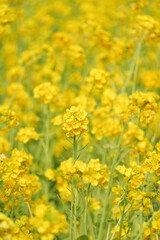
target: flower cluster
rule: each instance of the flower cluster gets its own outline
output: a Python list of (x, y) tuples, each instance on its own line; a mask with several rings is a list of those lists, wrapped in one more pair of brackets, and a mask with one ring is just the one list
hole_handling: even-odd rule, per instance
[(108, 113), (107, 108), (102, 107), (97, 109), (94, 112), (94, 117), (92, 121), (92, 134), (94, 134), (96, 138), (96, 139), (100, 140), (104, 137), (103, 136), (114, 138), (113, 139), (118, 137), (120, 134), (122, 130), (122, 127), (119, 119), (115, 119)]
[(65, 132), (67, 137), (76, 136), (77, 136), (87, 131), (88, 127), (87, 129), (88, 120), (86, 116), (87, 116), (87, 113), (83, 111), (83, 110), (78, 107), (72, 106), (71, 108), (66, 110), (66, 112), (63, 117), (63, 129)]
[[(32, 102), (25, 88), (22, 84), (12, 83), (9, 86), (8, 84), (7, 91), (8, 99), (9, 97), (10, 101), (14, 101), (14, 104), (22, 108), (23, 110), (27, 105), (28, 107), (28, 104), (32, 105)], [(23, 72), (22, 71), (21, 77), (23, 76)], [(13, 97), (14, 95), (14, 99)]]
[(131, 100), (130, 101), (129, 107), (132, 115), (133, 112), (139, 119), (137, 120), (139, 121), (141, 126), (146, 127), (152, 122), (157, 111), (158, 107), (157, 101), (159, 98), (159, 96), (155, 93), (149, 92), (145, 93), (141, 92), (135, 92), (137, 93), (133, 93), (130, 97)]
[(1, 5), (0, 8), (0, 25), (5, 25), (9, 24), (13, 22), (14, 18), (13, 10), (7, 5)]
[[(153, 152), (149, 152), (147, 156), (147, 157), (143, 163), (143, 168), (144, 168), (146, 172), (153, 173), (157, 176), (158, 178), (160, 175), (160, 160), (159, 162), (160, 156), (160, 152), (154, 151)], [(157, 177), (157, 182), (158, 180), (158, 179)]]
[(0, 229), (1, 227), (0, 234), (0, 239), (10, 239), (8, 240), (12, 239), (13, 234), (15, 229), (13, 228), (15, 227), (13, 221), (4, 214), (2, 213), (0, 213)]
[(81, 46), (77, 45), (72, 45), (69, 47), (68, 54), (71, 59), (71, 63), (75, 66), (83, 66), (83, 65), (85, 62), (85, 55), (84, 50)]
[(39, 191), (41, 187), (40, 183), (38, 181), (38, 176), (31, 174), (27, 173), (29, 172), (29, 166), (31, 166), (33, 157), (31, 155), (27, 155), (25, 151), (23, 150), (20, 151), (16, 149), (15, 148), (12, 152), (11, 158), (7, 159), (6, 157), (2, 157), (1, 162), (1, 166), (0, 173), (2, 174), (1, 176), (3, 183), (3, 187), (1, 190), (1, 194), (4, 196), (0, 199), (4, 202), (8, 202), (10, 196), (14, 196), (15, 199), (21, 196), (23, 196), (25, 201), (30, 201), (31, 196)]
[(132, 2), (132, 0), (131, 1), (131, 5), (132, 9), (137, 10), (139, 10), (146, 7), (147, 5), (148, 7), (149, 1), (150, 0), (137, 0), (134, 2)]
[(159, 39), (160, 35), (160, 23), (157, 21), (152, 17), (148, 15), (143, 15), (141, 14), (136, 16), (136, 20), (133, 29), (133, 34), (141, 38), (146, 38), (145, 40), (149, 42), (154, 41)]
[(75, 240), (86, 239), (127, 240), (131, 239), (158, 240), (160, 236), (160, 97), (160, 67), (159, 62), (160, 40), (160, 1), (138, 0), (87, 0), (83, 1), (77, 0), (38, 0), (34, 1), (12, 0), (0, 0), (0, 213), (0, 240), (43, 240), (64, 239)]
[(2, 1), (0, 5), (0, 39), (6, 36), (10, 30), (10, 26), (11, 24), (15, 19), (14, 9), (8, 5), (7, 6), (8, 2), (7, 1), (7, 5), (6, 3), (5, 5), (6, 1)]
[(3, 122), (6, 123), (9, 128), (15, 128), (18, 124), (18, 117), (16, 113), (12, 110), (2, 110), (1, 113), (0, 122), (3, 123)]
[(90, 76), (85, 79), (85, 82), (90, 84), (96, 88), (100, 90), (104, 88), (104, 87), (109, 85), (110, 81), (110, 73), (103, 71), (105, 70), (97, 69), (92, 69), (90, 73)]
[(41, 84), (36, 87), (35, 86), (34, 93), (34, 98), (36, 98), (41, 102), (46, 103), (44, 104), (49, 104), (55, 102), (57, 99), (58, 92), (58, 88), (56, 86), (49, 82), (46, 82)]
[(66, 220), (66, 216), (60, 212), (56, 210), (53, 206), (50, 206), (49, 204), (42, 202), (40, 202), (36, 205), (35, 205), (32, 212), (33, 212), (33, 217), (28, 221), (30, 221), (30, 225), (34, 227), (33, 228), (38, 230), (39, 236), (40, 236), (42, 240), (51, 240), (56, 237), (59, 233), (68, 231), (67, 230), (67, 226), (68, 224)]
[(10, 152), (11, 148), (10, 143), (7, 139), (2, 136), (0, 136), (0, 154)]
[(146, 89), (150, 90), (153, 89), (159, 89), (160, 87), (159, 76), (160, 78), (160, 72), (159, 70), (157, 71), (145, 70), (147, 71), (142, 72), (141, 76), (142, 82)]
[(57, 170), (57, 172), (54, 171), (50, 169), (47, 170), (46, 175), (50, 180), (55, 181), (56, 177), (57, 176), (61, 176), (66, 181), (70, 181), (72, 176), (73, 176), (74, 180), (77, 181), (77, 186), (81, 188), (84, 184), (90, 184), (93, 186), (102, 187), (106, 188), (108, 183), (109, 175), (109, 171), (106, 165), (101, 164), (98, 159), (91, 159), (87, 164), (80, 160), (76, 161), (74, 165), (72, 165), (72, 157), (67, 160), (62, 162), (60, 166)]
[(40, 137), (40, 135), (36, 132), (34, 128), (30, 127), (25, 127), (27, 128), (20, 128), (20, 130), (19, 130), (15, 139), (16, 140), (20, 142), (26, 143), (33, 139), (34, 140), (38, 140)]
[(125, 132), (123, 136), (124, 144), (127, 147), (131, 148), (131, 151), (133, 155), (141, 154), (145, 155), (146, 152), (150, 149), (151, 149), (151, 145), (149, 144), (148, 140), (144, 135), (144, 131), (141, 129), (135, 124), (129, 121), (127, 131)]

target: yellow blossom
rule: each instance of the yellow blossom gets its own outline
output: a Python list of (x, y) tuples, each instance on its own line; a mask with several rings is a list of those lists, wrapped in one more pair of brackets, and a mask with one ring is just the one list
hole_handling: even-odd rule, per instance
[(34, 128), (30, 127), (25, 127), (27, 128), (20, 128), (20, 129), (17, 134), (17, 137), (14, 139), (20, 142), (26, 143), (33, 139), (34, 140), (38, 140), (40, 137), (41, 136), (37, 133), (36, 132)]
[(87, 113), (85, 112), (81, 109), (77, 107), (73, 106), (69, 109), (67, 109), (65, 115), (64, 113), (63, 122), (63, 127), (62, 127), (65, 132), (67, 137), (76, 136), (81, 134), (87, 131), (88, 127), (87, 129), (88, 119), (86, 117)]
[(34, 97), (38, 99), (40, 102), (44, 102), (45, 104), (49, 104), (55, 102), (57, 100), (58, 88), (56, 86), (49, 82), (46, 82), (41, 84), (36, 87), (35, 86), (34, 93)]

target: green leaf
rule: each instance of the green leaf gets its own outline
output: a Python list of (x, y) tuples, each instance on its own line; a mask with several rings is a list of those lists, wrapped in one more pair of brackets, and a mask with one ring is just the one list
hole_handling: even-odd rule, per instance
[(78, 237), (77, 240), (89, 240), (89, 237), (86, 235), (82, 235)]

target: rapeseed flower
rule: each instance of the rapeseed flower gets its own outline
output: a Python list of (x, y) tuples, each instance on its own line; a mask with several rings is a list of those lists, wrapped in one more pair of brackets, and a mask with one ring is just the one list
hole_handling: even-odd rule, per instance
[(73, 136), (77, 136), (86, 132), (88, 128), (87, 127), (88, 122), (89, 122), (86, 116), (87, 116), (87, 113), (78, 107), (73, 106), (69, 109), (67, 109), (65, 115), (64, 113), (63, 121), (63, 125), (62, 127), (65, 132), (66, 132), (66, 136), (69, 137)]

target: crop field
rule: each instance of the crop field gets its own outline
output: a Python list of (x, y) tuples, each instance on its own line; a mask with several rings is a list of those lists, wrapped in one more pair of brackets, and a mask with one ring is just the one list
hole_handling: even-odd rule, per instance
[(0, 240), (160, 240), (160, 235), (160, 0), (0, 0)]

